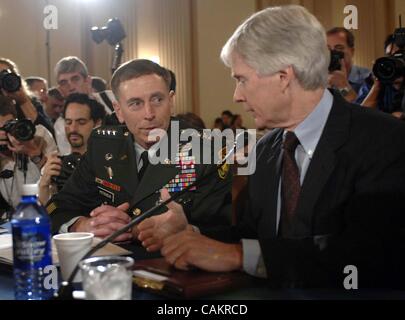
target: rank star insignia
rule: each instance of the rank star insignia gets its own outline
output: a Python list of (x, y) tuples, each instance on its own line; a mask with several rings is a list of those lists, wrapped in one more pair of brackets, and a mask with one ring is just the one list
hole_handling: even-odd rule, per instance
[(107, 174), (109, 177), (109, 179), (112, 179), (113, 177), (113, 171), (111, 167), (104, 166), (107, 172)]

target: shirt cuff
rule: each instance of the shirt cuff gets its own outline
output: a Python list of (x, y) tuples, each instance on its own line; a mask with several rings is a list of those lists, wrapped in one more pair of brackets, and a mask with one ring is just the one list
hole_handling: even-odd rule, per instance
[(61, 226), (59, 230), (59, 233), (67, 233), (69, 232), (69, 228), (80, 218), (83, 216), (77, 216), (66, 223), (62, 225)]
[(245, 272), (253, 276), (257, 277), (266, 278), (267, 276), (266, 270), (262, 256), (260, 245), (258, 240), (250, 239), (242, 239), (243, 253), (243, 268)]

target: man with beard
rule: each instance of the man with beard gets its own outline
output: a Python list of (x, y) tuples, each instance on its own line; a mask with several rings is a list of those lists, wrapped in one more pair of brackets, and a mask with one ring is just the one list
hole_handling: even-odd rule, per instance
[(55, 191), (60, 191), (66, 181), (70, 176), (82, 156), (87, 150), (87, 142), (93, 128), (100, 126), (105, 115), (104, 107), (95, 100), (90, 98), (85, 94), (76, 93), (69, 96), (66, 101), (63, 116), (65, 124), (66, 137), (71, 147), (72, 153), (62, 157), (58, 157), (56, 153), (50, 155), (44, 167), (40, 184), (40, 201), (45, 204), (49, 200), (49, 196)]

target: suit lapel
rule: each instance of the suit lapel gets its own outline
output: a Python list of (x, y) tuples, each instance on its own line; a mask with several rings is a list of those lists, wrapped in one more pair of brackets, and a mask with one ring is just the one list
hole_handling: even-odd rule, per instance
[(278, 130), (280, 131), (275, 138), (269, 152), (269, 156), (266, 162), (264, 171), (269, 173), (263, 181), (266, 183), (262, 186), (265, 193), (265, 199), (268, 199), (264, 203), (264, 210), (263, 225), (266, 229), (266, 235), (269, 231), (271, 237), (276, 237), (277, 233), (277, 214), (278, 192), (280, 179), (280, 175), (282, 162), (282, 152), (281, 148), (282, 142), (282, 136), (283, 130)]
[(342, 101), (340, 97), (334, 95), (334, 102), (326, 124), (308, 169), (303, 183), (295, 217), (295, 222), (294, 235), (299, 237), (303, 236), (307, 236), (311, 234), (312, 220), (316, 203), (325, 185), (330, 178), (337, 164), (336, 151), (347, 141), (348, 137), (350, 121), (350, 110), (341, 105), (347, 103)]

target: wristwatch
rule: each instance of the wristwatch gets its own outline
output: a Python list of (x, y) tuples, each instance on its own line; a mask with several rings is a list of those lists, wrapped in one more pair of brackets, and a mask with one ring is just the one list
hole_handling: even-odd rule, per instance
[(345, 88), (340, 88), (339, 91), (343, 97), (347, 96), (351, 90), (351, 88), (347, 87), (343, 87)]
[(36, 165), (40, 163), (42, 161), (43, 157), (43, 153), (39, 154), (41, 155), (37, 155), (30, 158), (31, 161)]

